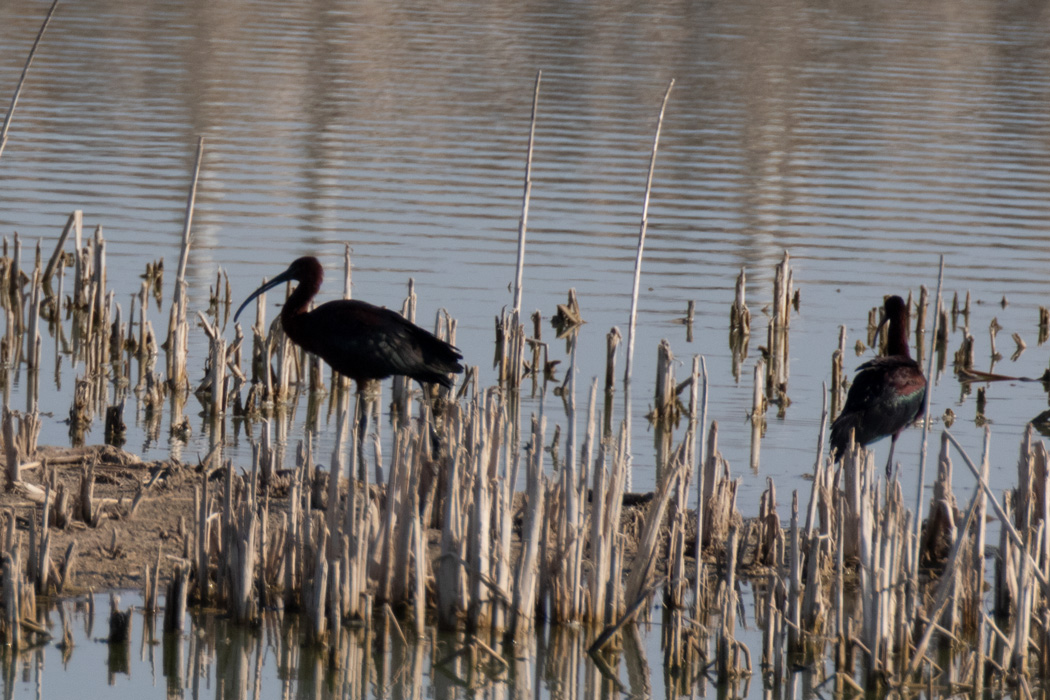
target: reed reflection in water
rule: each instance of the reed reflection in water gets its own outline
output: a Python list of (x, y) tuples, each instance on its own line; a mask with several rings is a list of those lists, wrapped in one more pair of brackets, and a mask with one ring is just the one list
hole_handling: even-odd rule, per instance
[[(573, 627), (546, 627), (512, 651), (498, 650), (465, 635), (439, 633), (430, 627), (422, 639), (407, 638), (392, 615), (377, 616), (374, 626), (340, 627), (338, 642), (326, 648), (304, 646), (305, 635), (298, 616), (266, 613), (257, 627), (237, 626), (212, 613), (191, 614), (185, 635), (164, 635), (157, 615), (134, 609), (133, 634), (129, 643), (106, 643), (104, 596), (96, 596), (95, 608), (86, 599), (68, 600), (41, 612), (40, 622), (57, 636), (68, 626), (73, 643), (57, 649), (48, 644), (13, 652), (9, 646), (0, 651), (0, 675), (4, 682), (4, 697), (115, 697), (114, 691), (125, 697), (247, 700), (261, 698), (329, 699), (498, 697), (601, 698), (623, 694), (632, 697), (663, 696), (664, 687), (705, 695), (709, 686), (701, 676), (696, 684), (665, 666), (662, 674), (653, 669), (660, 664), (654, 636), (631, 627), (620, 650), (597, 657), (587, 654), (587, 632)], [(746, 697), (748, 683), (736, 687)]]

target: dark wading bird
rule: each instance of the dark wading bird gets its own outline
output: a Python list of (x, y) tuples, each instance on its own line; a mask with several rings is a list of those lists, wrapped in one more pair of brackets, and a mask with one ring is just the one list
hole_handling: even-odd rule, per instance
[(334, 300), (308, 311), (309, 303), (319, 290), (323, 280), (323, 267), (315, 257), (300, 257), (282, 273), (253, 292), (236, 311), (234, 321), (251, 301), (271, 288), (292, 280), (299, 282), (283, 306), (280, 317), (285, 334), (297, 345), (321, 358), (337, 372), (356, 381), (359, 389), (364, 381), (403, 374), (422, 383), (435, 383), (450, 388), (454, 385), (448, 374), (463, 372), (458, 349), (412, 323), (394, 311), (357, 300)]
[(887, 354), (866, 362), (858, 367), (857, 374), (849, 390), (844, 408), (831, 426), (831, 450), (838, 460), (847, 450), (851, 432), (854, 433), (856, 443), (864, 446), (891, 435), (891, 445), (886, 467), (887, 477), (892, 474), (893, 451), (900, 433), (923, 414), (927, 381), (917, 363), (910, 357), (908, 341), (909, 325), (909, 311), (906, 303), (900, 296), (892, 296), (886, 299), (884, 306), (885, 316), (879, 327), (880, 332), (888, 322), (887, 341)]

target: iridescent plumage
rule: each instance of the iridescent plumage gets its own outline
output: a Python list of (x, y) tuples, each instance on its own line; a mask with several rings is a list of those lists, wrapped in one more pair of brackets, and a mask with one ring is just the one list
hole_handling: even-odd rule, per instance
[(922, 415), (925, 400), (926, 380), (919, 366), (910, 356), (908, 342), (909, 314), (907, 305), (900, 296), (891, 296), (884, 303), (885, 316), (880, 329), (888, 323), (887, 338), (887, 354), (861, 364), (850, 387), (845, 405), (831, 427), (831, 447), (833, 454), (842, 457), (848, 447), (851, 431), (858, 445), (867, 445), (887, 436), (891, 437), (890, 453), (887, 463), (887, 474), (891, 473), (894, 446), (901, 432)]

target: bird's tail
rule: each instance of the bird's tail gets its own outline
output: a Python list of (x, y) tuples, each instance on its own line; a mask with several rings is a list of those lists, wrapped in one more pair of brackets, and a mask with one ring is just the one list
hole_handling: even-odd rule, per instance
[(844, 456), (849, 445), (851, 433), (855, 431), (859, 431), (860, 423), (858, 414), (849, 413), (842, 414), (836, 419), (831, 428), (831, 437), (830, 442), (832, 455), (835, 455), (835, 459), (840, 459)]
[(422, 372), (418, 373), (412, 377), (425, 384), (429, 383), (437, 384), (449, 389), (453, 388), (454, 383), (449, 374), (462, 372), (463, 368), (457, 363), (454, 367), (449, 369), (444, 373), (433, 371)]
[(423, 383), (435, 383), (448, 388), (452, 388), (453, 382), (449, 375), (463, 373), (464, 367), (459, 361), (463, 357), (457, 348), (442, 341), (439, 345), (435, 344), (431, 349), (426, 359), (426, 368), (413, 377)]

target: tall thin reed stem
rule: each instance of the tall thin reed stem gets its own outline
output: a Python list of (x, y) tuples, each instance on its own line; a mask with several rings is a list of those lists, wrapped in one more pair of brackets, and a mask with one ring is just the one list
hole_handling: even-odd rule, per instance
[(188, 194), (182, 239), (182, 245), (176, 279), (184, 282), (190, 245), (190, 235), (192, 220), (204, 146), (204, 136), (199, 137), (190, 189)]
[[(654, 136), (644, 196), (632, 288), (632, 298), (629, 319), (627, 342), (627, 353), (624, 377), (624, 427), (628, 442), (626, 452), (628, 464), (630, 463), (631, 405), (630, 379), (632, 375), (632, 370), (637, 312), (640, 283), (641, 266), (648, 221), (648, 211), (656, 157), (663, 120), (670, 93), (674, 85), (674, 79), (671, 79), (663, 97)], [(628, 467), (626, 485), (629, 489), (631, 483), (631, 471)]]
[[(643, 203), (638, 243), (633, 277), (632, 296), (628, 330), (628, 342), (624, 384), (629, 384), (631, 375), (634, 349), (634, 340), (639, 292), (641, 267), (648, 221), (648, 212), (657, 151), (665, 112), (668, 100), (675, 82), (673, 78), (668, 85), (660, 109), (652, 147)], [(627, 413), (629, 416), (629, 404), (627, 404)]]
[(18, 101), (26, 80), (28, 72), (42, 38), (57, 8), (59, 0), (54, 0), (44, 20), (31, 48), (4, 120), (3, 124), (0, 128), (0, 156), (2, 154), (7, 141), (10, 124)]
[[(926, 369), (927, 387), (924, 399), (923, 410), (924, 414), (920, 458), (916, 489), (915, 528), (915, 535), (912, 541), (913, 546), (917, 548), (921, 538), (921, 532), (923, 525), (923, 505), (928, 435), (931, 418), (930, 413), (930, 408), (933, 384), (933, 365), (936, 352), (936, 341), (941, 314), (942, 294), (944, 274), (944, 255), (940, 259), (936, 297), (937, 311), (934, 315), (934, 325), (931, 337), (931, 346)], [(919, 559), (916, 550), (911, 558), (911, 571), (909, 572), (913, 590), (917, 590)]]
[(536, 76), (528, 142), (521, 216), (519, 222), (519, 232), (514, 294), (514, 308), (515, 316), (520, 315), (525, 245), (528, 215), (532, 183), (532, 163), (539, 91), (541, 82), (542, 71), (538, 71)]

